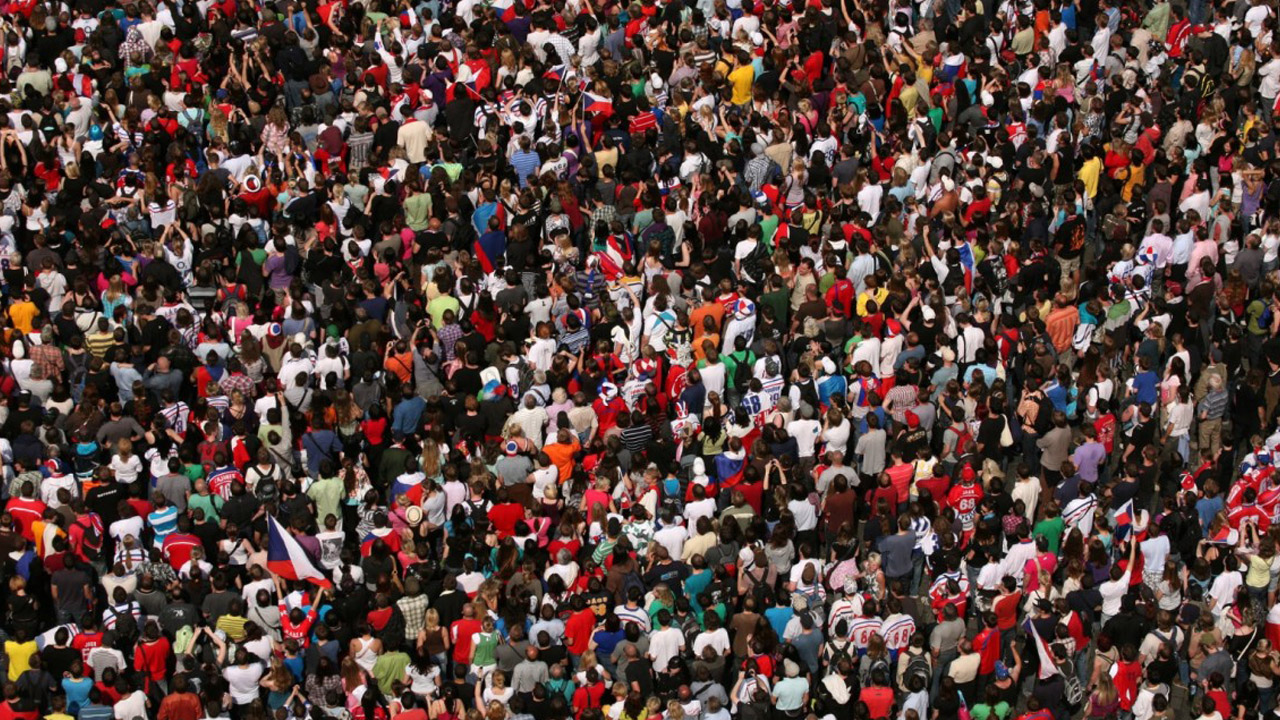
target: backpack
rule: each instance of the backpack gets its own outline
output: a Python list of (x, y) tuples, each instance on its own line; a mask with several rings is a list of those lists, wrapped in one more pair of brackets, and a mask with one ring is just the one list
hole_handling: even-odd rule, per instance
[(99, 516), (95, 513), (90, 512), (84, 517), (76, 519), (75, 524), (83, 530), (81, 544), (81, 552), (89, 561), (99, 561), (102, 557), (104, 536), (102, 522)]
[(761, 270), (766, 260), (770, 254), (764, 243), (759, 241), (746, 258), (741, 261), (742, 274), (749, 283), (755, 283), (763, 281)]
[[(871, 661), (870, 665), (866, 668), (864, 672), (860, 672), (861, 680), (863, 686), (869, 686), (871, 677), (879, 670), (884, 672), (886, 678), (891, 678), (890, 667), (888, 661), (883, 658), (878, 658)], [(870, 659), (869, 656), (863, 656), (864, 661)]]
[(728, 356), (735, 360), (735, 366), (732, 381), (734, 390), (741, 394), (747, 391), (750, 381), (753, 376), (752, 369), (747, 362), (748, 357), (738, 357), (732, 353)]
[(184, 189), (181, 197), (182, 202), (180, 210), (180, 214), (183, 220), (190, 222), (194, 222), (200, 219), (202, 208), (198, 195), (193, 188), (188, 187)]
[(297, 276), (302, 266), (300, 255), (295, 245), (286, 245), (284, 256), (284, 271), (291, 276)]
[(1059, 669), (1064, 678), (1064, 699), (1070, 708), (1079, 708), (1086, 698), (1086, 694), (1082, 685), (1073, 668), (1064, 665)]
[(620, 591), (621, 596), (624, 601), (629, 598), (631, 589), (635, 588), (639, 589), (642, 595), (645, 593), (646, 589), (643, 581), (637, 573), (633, 571), (627, 573), (623, 576)]
[(928, 660), (923, 652), (911, 655), (906, 668), (902, 676), (902, 690), (907, 690), (909, 686), (909, 682), (912, 677), (920, 677), (924, 683), (924, 687), (928, 688), (930, 684), (932, 676), (932, 670)]

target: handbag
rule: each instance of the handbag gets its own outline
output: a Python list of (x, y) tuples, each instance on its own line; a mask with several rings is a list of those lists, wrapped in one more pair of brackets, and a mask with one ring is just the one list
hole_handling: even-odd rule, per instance
[(1003, 427), (1000, 438), (1000, 446), (1003, 448), (1011, 447), (1014, 443), (1011, 431), (1010, 423), (1008, 417), (1003, 417)]
[(959, 693), (960, 705), (957, 714), (958, 720), (972, 720), (971, 714), (964, 697), (963, 693)]

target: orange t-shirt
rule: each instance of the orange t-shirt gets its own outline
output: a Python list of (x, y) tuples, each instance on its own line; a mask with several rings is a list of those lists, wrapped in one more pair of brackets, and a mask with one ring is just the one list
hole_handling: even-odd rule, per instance
[(384, 369), (397, 375), (402, 383), (409, 383), (412, 379), (413, 358), (411, 352), (406, 352), (402, 354), (395, 354), (389, 355), (384, 363)]
[(581, 444), (574, 438), (569, 444), (558, 443), (551, 443), (544, 446), (543, 451), (557, 468), (559, 473), (558, 481), (562, 483), (567, 482), (571, 476), (573, 468), (573, 455), (581, 449)]

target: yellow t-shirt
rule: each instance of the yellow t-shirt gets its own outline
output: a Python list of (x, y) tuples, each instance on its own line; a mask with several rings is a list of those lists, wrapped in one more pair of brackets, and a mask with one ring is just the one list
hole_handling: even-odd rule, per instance
[(741, 105), (751, 101), (751, 91), (754, 78), (754, 68), (750, 64), (741, 66), (730, 73), (728, 77), (733, 89), (731, 102), (736, 105)]
[(1245, 581), (1246, 585), (1255, 588), (1261, 588), (1266, 587), (1269, 582), (1270, 576), (1270, 562), (1255, 555), (1249, 558), (1247, 571)]
[(33, 320), (39, 313), (37, 306), (29, 300), (14, 303), (10, 308), (9, 311), (14, 327), (25, 334), (29, 334), (33, 332)]
[(1091, 199), (1097, 196), (1099, 179), (1103, 165), (1101, 158), (1093, 158), (1083, 164), (1078, 174), (1078, 178), (1084, 183), (1087, 197)]
[(13, 640), (5, 641), (5, 652), (9, 659), (8, 678), (15, 683), (21, 674), (30, 668), (30, 659), (39, 650), (34, 640), (22, 643)]

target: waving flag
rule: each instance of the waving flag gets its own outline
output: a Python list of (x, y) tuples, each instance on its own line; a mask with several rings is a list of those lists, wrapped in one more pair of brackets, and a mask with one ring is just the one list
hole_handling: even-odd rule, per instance
[(1115, 512), (1116, 536), (1116, 541), (1121, 541), (1125, 539), (1131, 531), (1135, 516), (1132, 500), (1129, 500)]
[(1034, 640), (1039, 660), (1038, 678), (1042, 680), (1046, 679), (1054, 675), (1061, 674), (1056, 665), (1047, 643), (1039, 635), (1034, 622), (1028, 620), (1027, 624)]
[(557, 83), (562, 82), (571, 72), (570, 66), (566, 64), (558, 64), (550, 68), (544, 72), (543, 78)]
[(716, 480), (708, 487), (708, 496), (715, 496), (721, 487), (730, 488), (735, 486), (743, 480), (747, 461), (746, 454), (742, 453), (737, 456), (731, 451), (727, 451), (715, 457)]
[(302, 547), (273, 516), (268, 515), (268, 569), (280, 577), (292, 580), (306, 580), (322, 587), (328, 587), (332, 584), (313, 564)]
[(613, 109), (611, 99), (588, 92), (582, 93), (583, 112), (611, 113)]

